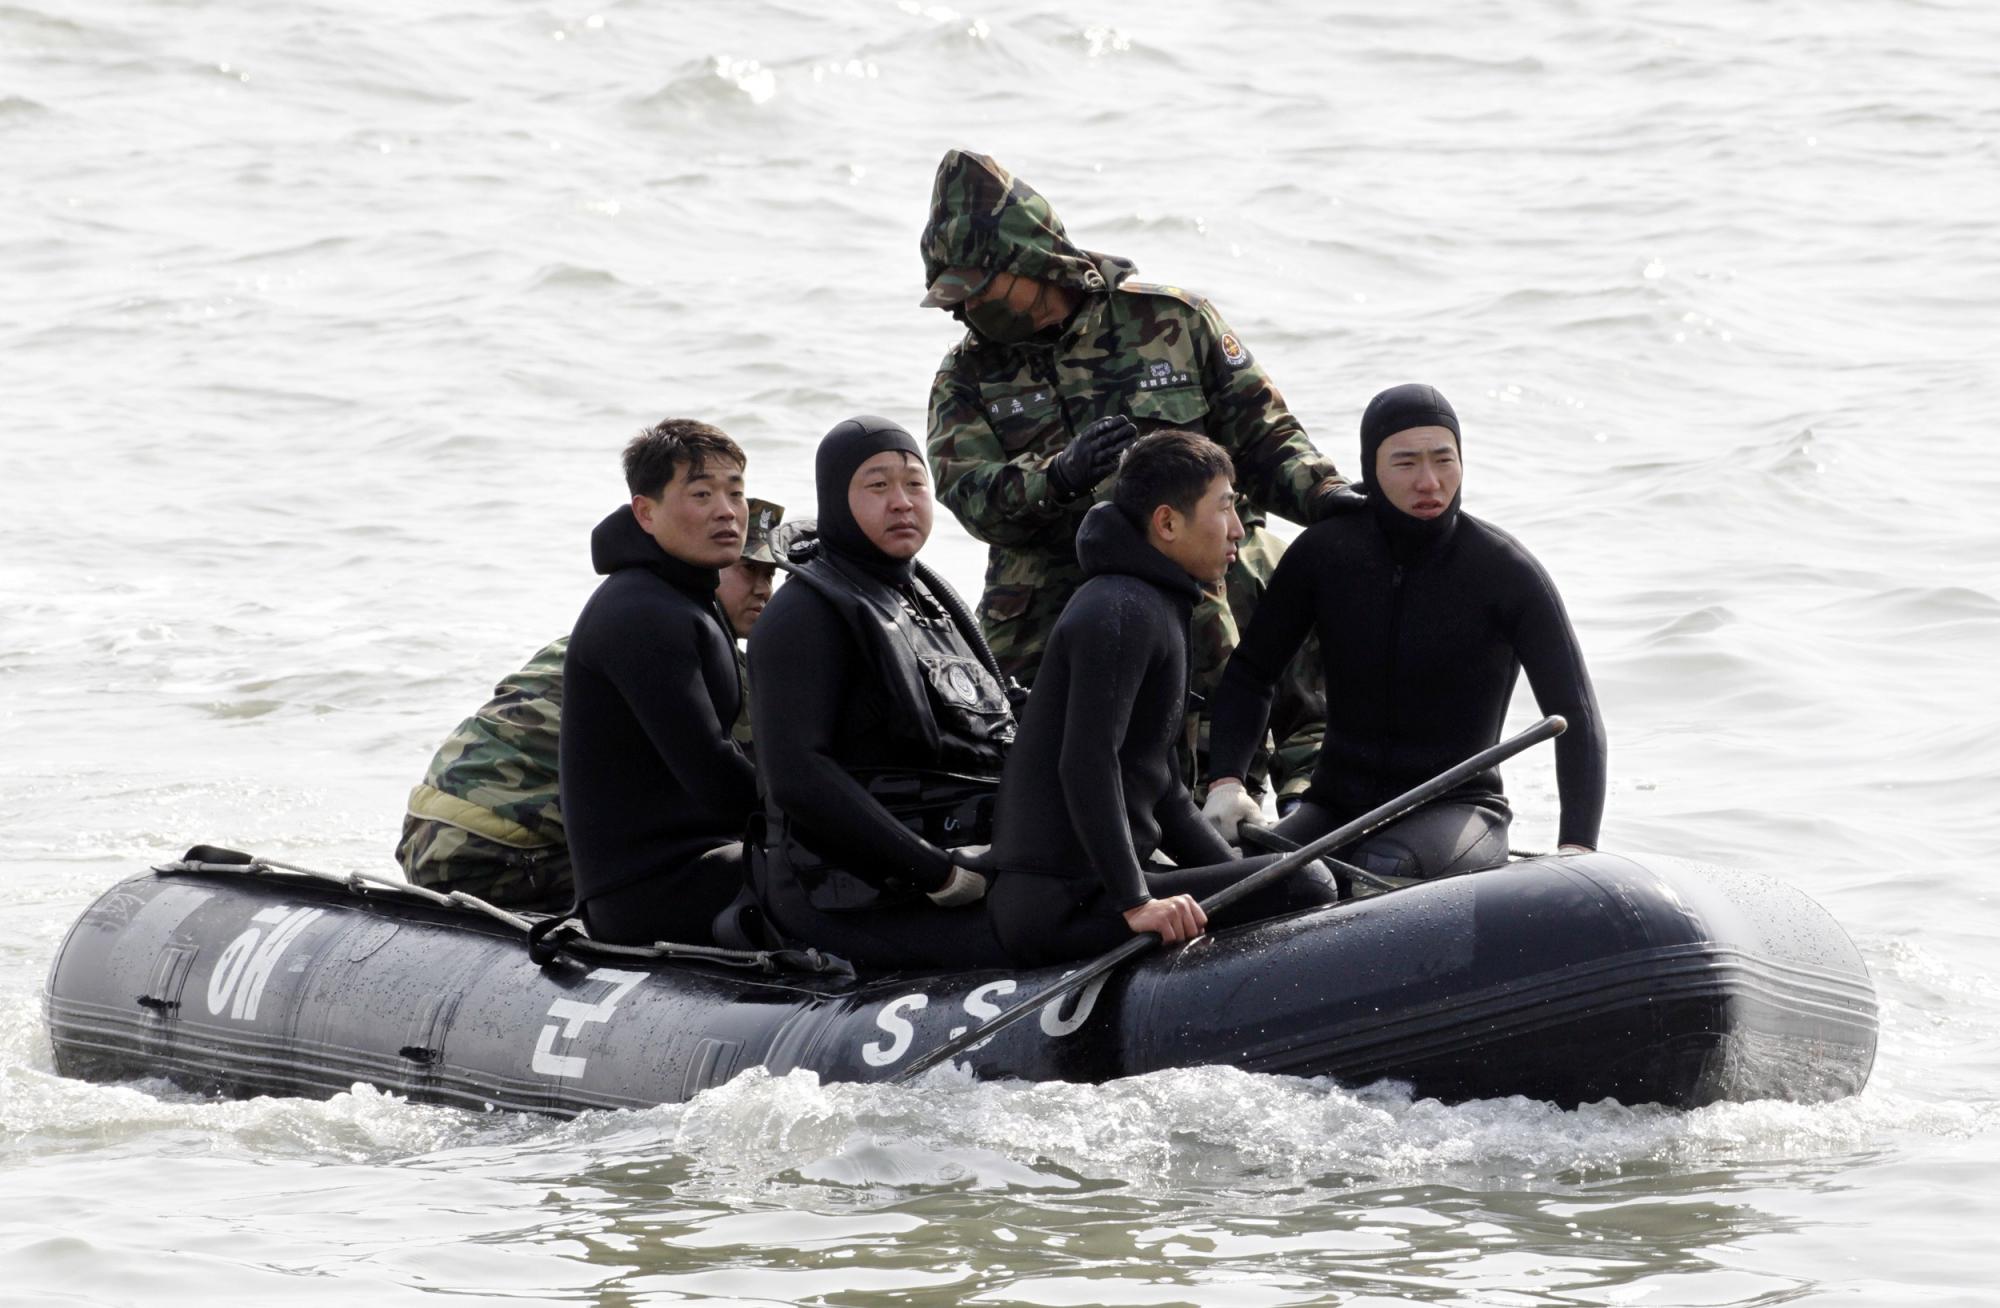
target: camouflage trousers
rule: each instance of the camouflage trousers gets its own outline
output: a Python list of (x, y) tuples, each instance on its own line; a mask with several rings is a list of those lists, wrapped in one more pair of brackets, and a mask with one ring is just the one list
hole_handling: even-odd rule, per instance
[(455, 825), (406, 813), (396, 857), (410, 883), (445, 894), (460, 890), (502, 907), (550, 914), (567, 909), (573, 900), (573, 884), (569, 852), (564, 843), (525, 849), (509, 846)]
[[(1259, 524), (1246, 523), (1247, 534), (1221, 586), (1208, 588), (1192, 614), (1190, 690), (1199, 699), (1191, 707), (1189, 722), (1196, 777), (1206, 777), (1209, 726), (1205, 706), (1259, 604), (1283, 553), (1284, 543)], [(1031, 687), (1049, 636), (1065, 605), (1085, 579), (1075, 562), (1032, 561), (1036, 576), (1027, 584), (989, 568), (980, 624), (1004, 673)], [(1269, 722), (1271, 739), (1258, 749), (1246, 781), (1253, 793), (1275, 786), (1280, 800), (1292, 800), (1307, 790), (1325, 730), (1326, 694), (1317, 636), (1310, 637), (1279, 679)], [(1005, 552), (1018, 567), (1019, 551)]]

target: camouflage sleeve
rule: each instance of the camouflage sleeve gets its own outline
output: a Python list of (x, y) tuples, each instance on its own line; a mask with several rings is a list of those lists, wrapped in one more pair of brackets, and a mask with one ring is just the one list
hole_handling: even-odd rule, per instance
[(1209, 435), (1230, 450), (1237, 469), (1237, 483), (1257, 507), (1303, 525), (1313, 523), (1312, 496), (1330, 481), (1343, 482), (1332, 459), (1317, 450), (1268, 377), (1210, 302), (1200, 304), (1200, 353), (1210, 416)]
[(927, 446), (938, 497), (974, 538), (988, 545), (1013, 547), (1043, 543), (1059, 528), (1074, 532), (1074, 520), (1091, 505), (1088, 496), (1069, 503), (1059, 502), (1046, 470), (1053, 452), (1031, 449), (1010, 460), (980, 410), (976, 392), (957, 380), (948, 367), (937, 374), (930, 400)]

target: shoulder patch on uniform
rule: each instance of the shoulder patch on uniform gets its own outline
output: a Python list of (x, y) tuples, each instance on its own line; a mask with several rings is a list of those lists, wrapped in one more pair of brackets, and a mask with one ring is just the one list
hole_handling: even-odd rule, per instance
[(1145, 282), (1132, 279), (1127, 279), (1117, 284), (1117, 290), (1141, 294), (1163, 295), (1180, 301), (1192, 307), (1199, 308), (1206, 302), (1202, 294), (1174, 285)]
[(1250, 356), (1237, 337), (1232, 332), (1226, 332), (1220, 337), (1219, 344), (1225, 362), (1232, 368), (1241, 368), (1249, 364)]

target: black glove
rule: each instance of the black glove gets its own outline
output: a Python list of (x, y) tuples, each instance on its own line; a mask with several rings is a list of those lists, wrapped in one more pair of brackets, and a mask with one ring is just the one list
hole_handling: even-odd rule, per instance
[(1123, 451), (1140, 433), (1130, 417), (1119, 415), (1098, 420), (1085, 427), (1048, 465), (1047, 473), (1059, 498), (1066, 500), (1074, 499), (1087, 492), (1114, 470)]
[(1310, 504), (1312, 521), (1316, 522), (1361, 511), (1367, 507), (1368, 497), (1353, 485), (1345, 482), (1334, 482), (1330, 479), (1313, 492)]

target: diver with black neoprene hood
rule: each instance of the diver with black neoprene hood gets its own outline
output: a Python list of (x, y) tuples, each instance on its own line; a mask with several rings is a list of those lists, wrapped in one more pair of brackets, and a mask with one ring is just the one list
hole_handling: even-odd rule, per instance
[(887, 419), (863, 415), (837, 424), (821, 441), (816, 457), (818, 541), (792, 551), (792, 581), (769, 602), (750, 643), (753, 726), (765, 798), (765, 825), (752, 876), (766, 915), (782, 934), (872, 969), (978, 966), (1004, 961), (980, 905), (987, 878), (968, 864), (989, 840), (993, 797), (1015, 724), (1005, 686), (961, 598), (915, 559), (932, 529), (931, 487), (921, 447), (911, 434)]
[[(1498, 741), (1517, 676), (1524, 670), (1542, 713), (1562, 715), (1570, 725), (1555, 745), (1562, 849), (1584, 851), (1597, 844), (1606, 787), (1606, 735), (1583, 655), (1555, 585), (1533, 555), (1509, 534), (1461, 510), (1462, 448), (1458, 416), (1436, 387), (1409, 383), (1382, 391), (1366, 407), (1360, 425), (1363, 483), (1371, 512), (1320, 522), (1294, 540), (1217, 688), (1211, 746), (1213, 778), (1204, 814), (1227, 840), (1238, 840), (1241, 823), (1262, 821), (1239, 781), (1262, 731), (1274, 684), (1287, 659), (1316, 627), (1326, 665), (1329, 696), (1326, 735), (1304, 800), (1276, 829), (1291, 841), (1308, 842)], [(1505, 862), (1511, 813), (1497, 770), (1490, 770), (1336, 855), (1382, 876), (1430, 878)]]

